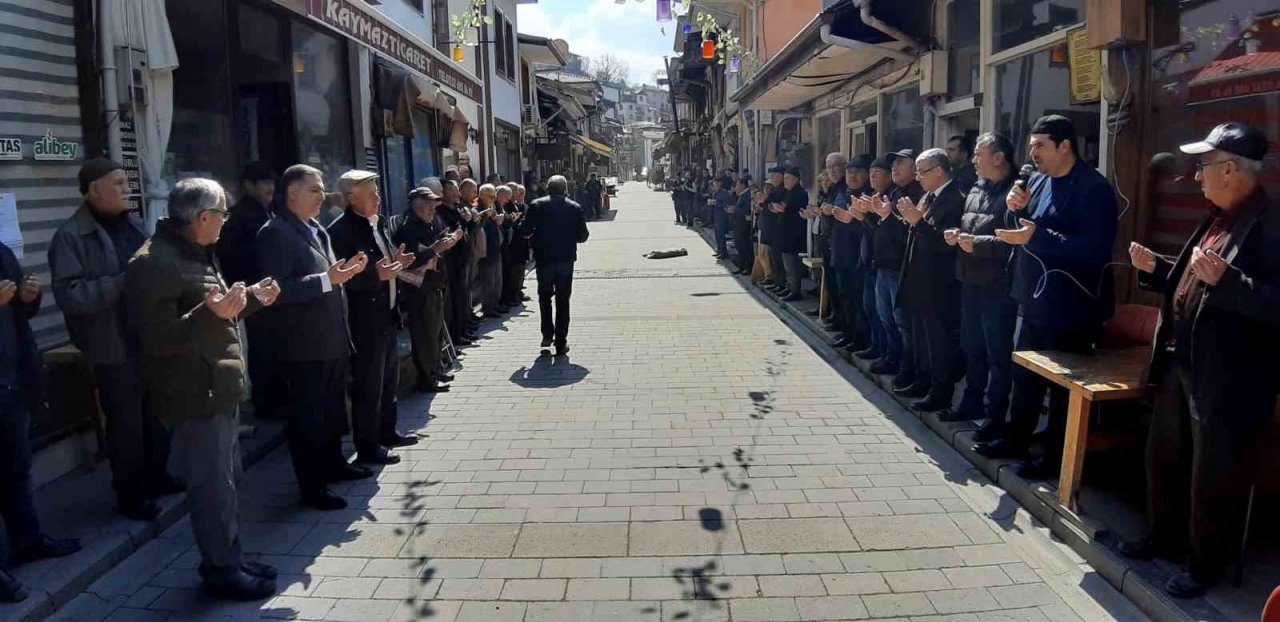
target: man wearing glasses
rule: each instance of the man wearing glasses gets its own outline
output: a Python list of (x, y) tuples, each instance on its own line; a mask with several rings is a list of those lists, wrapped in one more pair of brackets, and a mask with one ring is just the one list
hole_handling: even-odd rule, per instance
[(1198, 157), (1196, 178), (1212, 206), (1177, 257), (1160, 256), (1136, 242), (1130, 245), (1130, 258), (1143, 288), (1164, 294), (1163, 313), (1147, 381), (1158, 388), (1147, 448), (1148, 538), (1122, 544), (1120, 552), (1137, 558), (1187, 559), (1187, 570), (1169, 579), (1165, 591), (1176, 597), (1197, 597), (1218, 580), (1241, 540), (1254, 460), (1280, 391), (1280, 203), (1268, 196), (1259, 179), (1269, 142), (1262, 131), (1239, 122), (1219, 125), (1202, 141), (1180, 146), (1181, 152)]

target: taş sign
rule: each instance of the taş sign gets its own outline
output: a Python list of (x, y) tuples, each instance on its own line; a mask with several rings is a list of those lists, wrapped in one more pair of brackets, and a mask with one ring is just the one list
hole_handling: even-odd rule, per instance
[(73, 141), (64, 141), (53, 136), (52, 130), (48, 130), (45, 137), (35, 142), (33, 146), (34, 159), (41, 161), (68, 161), (76, 159), (78, 151), (78, 143)]
[(0, 161), (14, 161), (23, 159), (22, 150), (22, 139), (13, 137), (0, 137)]

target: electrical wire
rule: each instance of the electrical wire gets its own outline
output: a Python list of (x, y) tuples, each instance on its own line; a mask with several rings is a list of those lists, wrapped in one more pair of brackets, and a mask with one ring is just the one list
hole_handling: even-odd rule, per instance
[(1122, 219), (1131, 206), (1131, 200), (1124, 193), (1118, 178), (1118, 168), (1116, 164), (1115, 150), (1118, 136), (1129, 122), (1130, 116), (1128, 109), (1130, 104), (1132, 79), (1128, 57), (1129, 50), (1127, 46), (1121, 48), (1121, 58), (1125, 70), (1126, 82), (1124, 92), (1118, 105), (1114, 121), (1109, 117), (1106, 122), (1107, 131), (1111, 141), (1108, 156), (1110, 172), (1117, 194), (1123, 202), (1123, 206), (1118, 215), (1117, 220)]
[(1091, 291), (1071, 274), (1063, 269), (1048, 269), (1043, 260), (1024, 245), (1018, 247), (1039, 263), (1043, 273), (1038, 279), (1032, 294), (1032, 299), (1039, 299), (1047, 288), (1049, 275), (1056, 272), (1064, 275), (1088, 296), (1095, 299), (1101, 298), (1101, 291), (1104, 283), (1107, 270), (1113, 266), (1132, 267), (1130, 263), (1124, 262), (1111, 262), (1104, 264), (1099, 274), (1097, 287)]

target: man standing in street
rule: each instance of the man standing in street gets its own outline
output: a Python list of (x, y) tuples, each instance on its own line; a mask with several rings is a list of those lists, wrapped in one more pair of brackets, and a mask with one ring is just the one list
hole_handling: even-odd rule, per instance
[(148, 396), (173, 434), (175, 471), (187, 486), (192, 528), (201, 557), (199, 569), (205, 590), (215, 597), (236, 600), (262, 600), (276, 593), (275, 568), (242, 560), (239, 526), (237, 480), (241, 476), (238, 406), (245, 397), (245, 368), (237, 320), (273, 303), (281, 290), (268, 278), (248, 286), (241, 280), (227, 286), (212, 249), (228, 217), (225, 193), (216, 181), (205, 179), (179, 180), (168, 197), (168, 218), (158, 221), (155, 235), (142, 247), (127, 269), (126, 295), (131, 327), (139, 338), (142, 375)]
[(958, 227), (963, 213), (965, 198), (950, 176), (950, 163), (944, 150), (933, 148), (924, 151), (915, 161), (916, 177), (925, 195), (917, 202), (905, 197), (898, 200), (897, 207), (909, 229), (898, 300), (898, 305), (910, 323), (909, 355), (914, 358), (915, 377), (913, 385), (894, 391), (898, 395), (917, 399), (911, 406), (921, 412), (938, 411), (950, 406), (955, 384), (952, 365), (958, 351), (957, 334), (959, 323), (959, 288), (955, 278), (955, 249), (945, 242), (944, 231)]
[(996, 238), (995, 230), (1005, 225), (1008, 212), (1004, 201), (1015, 180), (1013, 166), (1014, 146), (1003, 134), (987, 133), (979, 137), (973, 160), (980, 180), (968, 196), (959, 227), (946, 232), (946, 242), (959, 248), (955, 273), (961, 288), (961, 343), (967, 362), (964, 394), (958, 407), (939, 414), (939, 421), (952, 422), (981, 419), (1004, 420), (1008, 407), (1011, 384), (1013, 340), (1017, 315), (1017, 304), (1008, 294), (1008, 269), (1010, 246)]
[(592, 172), (589, 176), (587, 181), (584, 185), (584, 195), (587, 203), (583, 206), (587, 211), (591, 219), (595, 220), (601, 217), (603, 185), (599, 179), (596, 173)]
[(139, 220), (127, 212), (127, 176), (120, 164), (105, 158), (86, 161), (77, 176), (84, 203), (53, 235), (48, 254), (54, 297), (64, 316), (69, 336), (93, 371), (100, 406), (105, 418), (107, 446), (120, 513), (134, 520), (149, 521), (158, 517), (159, 507), (152, 498), (181, 490), (166, 471), (169, 453), (169, 436), (150, 409), (145, 407), (135, 354), (131, 350), (122, 298), (128, 261), (147, 239)]
[(847, 197), (846, 170), (849, 161), (841, 152), (833, 152), (826, 156), (825, 167), (830, 183), (826, 191), (821, 193), (817, 200), (819, 214), (817, 226), (818, 230), (814, 238), (814, 249), (820, 252), (823, 263), (823, 276), (831, 306), (830, 314), (827, 321), (829, 328), (839, 331), (840, 336), (832, 346), (839, 348), (846, 348), (854, 344), (857, 338), (857, 329), (854, 316), (849, 315), (849, 310), (844, 303), (845, 294), (841, 289), (841, 283), (835, 271), (833, 255), (840, 242), (835, 241), (837, 224), (833, 212), (833, 208), (842, 195)]
[(733, 181), (727, 178), (722, 178), (716, 181), (717, 188), (713, 198), (715, 204), (713, 208), (712, 215), (714, 226), (714, 237), (716, 245), (715, 259), (723, 261), (729, 259), (728, 240), (730, 224), (728, 211), (735, 201), (735, 197), (732, 191)]
[(850, 197), (849, 218), (860, 221), (862, 226), (861, 241), (858, 250), (858, 258), (862, 271), (862, 311), (870, 327), (870, 347), (854, 352), (856, 358), (874, 362), (869, 371), (876, 374), (896, 373), (901, 355), (901, 343), (891, 314), (883, 318), (879, 312), (877, 286), (880, 266), (876, 262), (875, 236), (881, 219), (872, 207), (880, 204), (880, 199), (893, 186), (891, 177), (892, 165), (888, 158), (875, 158), (870, 163), (868, 177), (868, 187), (860, 194)]
[(335, 256), (350, 257), (360, 254), (367, 258), (371, 268), (362, 271), (345, 284), (348, 325), (355, 350), (351, 359), (351, 422), (357, 462), (372, 465), (398, 464), (399, 457), (387, 449), (417, 444), (417, 437), (401, 435), (396, 428), (399, 357), (397, 351), (397, 333), (402, 324), (398, 305), (397, 274), (414, 260), (413, 254), (393, 245), (387, 223), (380, 213), (380, 197), (377, 173), (355, 170), (342, 174), (337, 187), (347, 203), (346, 211), (327, 228)]
[(256, 242), (262, 274), (275, 280), (281, 290), (277, 303), (270, 311), (272, 324), (277, 327), (278, 351), (293, 407), (288, 424), (287, 439), (294, 470), (304, 505), (322, 510), (346, 509), (347, 501), (329, 492), (328, 483), (368, 478), (373, 473), (366, 468), (346, 463), (340, 440), (347, 430), (346, 391), (349, 358), (352, 352), (343, 285), (366, 269), (369, 259), (363, 252), (339, 261), (335, 259), (328, 234), (316, 220), (326, 195), (321, 171), (306, 165), (293, 165), (280, 178), (284, 202), (276, 217), (259, 231)]
[(1149, 384), (1158, 387), (1147, 447), (1147, 502), (1150, 536), (1142, 541), (1121, 543), (1120, 552), (1139, 559), (1154, 556), (1176, 561), (1186, 558), (1186, 570), (1172, 577), (1164, 588), (1172, 597), (1198, 597), (1218, 581), (1240, 545), (1250, 493), (1262, 447), (1280, 389), (1280, 202), (1266, 193), (1260, 177), (1269, 142), (1260, 130), (1241, 123), (1226, 123), (1215, 127), (1205, 140), (1181, 146), (1181, 152), (1197, 157), (1196, 175), (1206, 199), (1213, 205), (1177, 257), (1159, 256), (1137, 242), (1130, 245), (1130, 256), (1142, 287), (1164, 294), (1163, 314), (1148, 375)]
[[(1011, 294), (1021, 305), (1023, 319), (1015, 350), (1054, 350), (1089, 353), (1095, 351), (1102, 324), (1114, 312), (1114, 284), (1108, 267), (1116, 235), (1118, 213), (1114, 190), (1104, 176), (1079, 158), (1076, 131), (1070, 120), (1057, 114), (1040, 118), (1032, 127), (1029, 140), (1029, 154), (1039, 172), (1031, 178), (1028, 189), (1016, 182), (1005, 200), (1009, 210), (1018, 214), (1020, 228), (996, 230), (997, 239), (1020, 248), (1014, 250)], [(1041, 457), (1023, 463), (1019, 474), (1026, 479), (1057, 479), (1060, 468), (1069, 392), (1021, 366), (1015, 367), (1009, 424), (993, 419), (976, 433), (974, 451), (989, 458), (1023, 457), (1040, 417), (1046, 391), (1049, 395), (1049, 426)]]
[(971, 139), (961, 135), (949, 137), (945, 150), (953, 172), (953, 181), (966, 197), (972, 187), (977, 183), (978, 175), (972, 162), (974, 148)]
[(446, 322), (450, 337), (456, 348), (471, 345), (475, 335), (473, 331), (474, 318), (470, 286), (472, 273), (472, 267), (475, 263), (471, 240), (476, 228), (470, 208), (461, 204), (459, 185), (453, 181), (445, 180), (442, 185), (443, 201), (436, 210), (446, 226), (462, 236), (445, 258), (445, 266), (447, 283)]
[(448, 232), (442, 219), (438, 219), (437, 210), (443, 199), (429, 187), (421, 187), (409, 192), (409, 209), (396, 219), (392, 243), (404, 248), (415, 256), (412, 264), (405, 266), (399, 275), (413, 351), (413, 358), (418, 377), (416, 385), (419, 391), (429, 393), (448, 392), (449, 386), (440, 383), (451, 379), (441, 367), (441, 331), (445, 329), (444, 291), (446, 276), (441, 264), (442, 254), (451, 250), (463, 235), (460, 231)]
[(750, 177), (742, 176), (737, 179), (733, 188), (734, 198), (727, 214), (735, 245), (737, 274), (750, 275), (752, 269), (754, 257), (754, 251), (751, 239), (751, 225), (750, 218), (751, 206)]
[[(230, 209), (230, 216), (217, 243), (217, 253), (224, 276), (230, 282), (255, 283), (261, 278), (255, 246), (256, 233), (274, 216), (275, 173), (262, 163), (252, 162), (245, 166), (241, 176), (243, 193), (238, 203)], [(278, 419), (287, 416), (285, 410), (287, 401), (278, 364), (274, 360), (272, 345), (272, 328), (267, 322), (267, 314), (255, 314), (243, 320), (247, 337), (247, 356), (254, 418)]]
[[(904, 149), (890, 154), (892, 187), (870, 203), (879, 219), (875, 232), (874, 248), (877, 271), (877, 311), (885, 325), (890, 339), (895, 342), (890, 348), (888, 356), (871, 367), (872, 374), (896, 374), (891, 386), (895, 390), (907, 389), (915, 383), (915, 364), (911, 348), (911, 327), (898, 301), (901, 272), (906, 252), (908, 228), (897, 206), (901, 199), (906, 198), (914, 204), (924, 193), (916, 179), (915, 149)], [(893, 354), (899, 354), (899, 358), (893, 359)]]
[(40, 280), (34, 275), (24, 275), (20, 264), (12, 251), (0, 241), (0, 520), (0, 602), (20, 602), (28, 597), (28, 592), (9, 572), (11, 565), (70, 555), (81, 548), (77, 540), (52, 539), (42, 534), (35, 510), (30, 475), (31, 466), (30, 427), (31, 413), (44, 401), (39, 352), (29, 321), (38, 311), (41, 301)]
[[(569, 351), (567, 336), (570, 319), (570, 301), (574, 264), (577, 258), (577, 245), (587, 241), (589, 233), (580, 205), (566, 199), (567, 181), (563, 176), (552, 176), (548, 183), (549, 195), (532, 203), (518, 233), (531, 239), (537, 275), (539, 304), (541, 317), (542, 347), (547, 349), (554, 342), (557, 356), (563, 356)], [(554, 317), (552, 307), (554, 297)]]
[(784, 267), (782, 271), (785, 276), (783, 301), (797, 301), (802, 299), (802, 281), (805, 268), (799, 256), (806, 248), (806, 234), (807, 222), (800, 213), (808, 207), (808, 193), (799, 185), (800, 171), (798, 167), (790, 167), (783, 176), (783, 186), (777, 196), (778, 200), (770, 205), (770, 209), (777, 217), (775, 224), (778, 228), (776, 253)]

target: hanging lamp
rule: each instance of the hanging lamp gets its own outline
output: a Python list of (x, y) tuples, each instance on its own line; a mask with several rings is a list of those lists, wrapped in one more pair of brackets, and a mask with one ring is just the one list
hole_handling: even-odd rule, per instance
[(715, 57), (716, 46), (714, 41), (710, 39), (704, 39), (702, 43), (702, 59), (711, 59)]
[(455, 46), (452, 51), (452, 57), (454, 61), (459, 63), (463, 62), (465, 57), (464, 52), (461, 46)]

